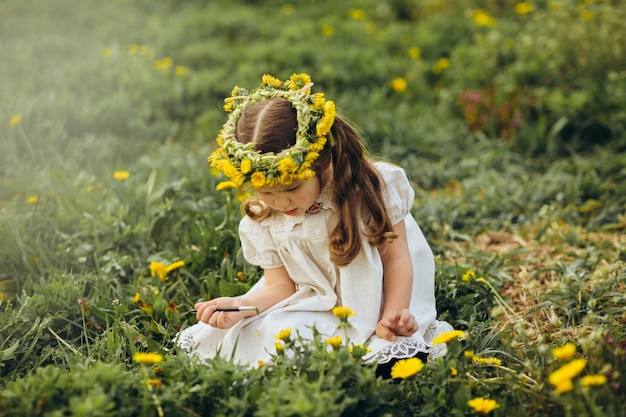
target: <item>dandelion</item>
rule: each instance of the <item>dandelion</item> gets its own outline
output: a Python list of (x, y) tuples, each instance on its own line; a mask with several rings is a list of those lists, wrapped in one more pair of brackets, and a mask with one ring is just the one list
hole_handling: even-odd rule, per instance
[(286, 343), (289, 343), (291, 339), (291, 332), (292, 332), (291, 328), (287, 328), (282, 330), (277, 334), (275, 338), (282, 341)]
[(503, 363), (500, 359), (493, 357), (483, 357), (473, 356), (472, 359), (473, 363), (487, 365), (494, 365), (499, 366)]
[(132, 299), (132, 303), (137, 304), (139, 302), (140, 298), (140, 294), (137, 292), (133, 297)]
[(179, 76), (183, 76), (187, 74), (188, 71), (187, 68), (181, 65), (176, 65), (174, 69), (175, 75)]
[(472, 359), (475, 355), (475, 352), (472, 350), (468, 350), (464, 352), (464, 357), (468, 359)]
[(556, 393), (560, 394), (572, 391), (574, 387), (573, 383), (571, 379), (568, 379), (561, 381), (555, 385), (555, 391)]
[(443, 343), (448, 343), (454, 340), (455, 339), (461, 339), (465, 338), (465, 332), (461, 330), (455, 330), (453, 331), (445, 332), (439, 335), (433, 339), (432, 343), (433, 345)]
[(566, 380), (570, 380), (577, 376), (583, 370), (586, 365), (586, 361), (583, 357), (572, 361), (551, 373), (549, 376), (549, 381), (552, 385), (557, 386), (561, 383)]
[(337, 306), (332, 309), (332, 311), (333, 315), (339, 319), (342, 323), (346, 323), (348, 320), (348, 318), (356, 314), (354, 311), (352, 311), (349, 307)]
[(227, 190), (234, 189), (238, 188), (236, 184), (232, 181), (222, 181), (216, 185), (216, 190), (218, 191), (222, 191)]
[(451, 373), (452, 376), (456, 376), (458, 375), (458, 371), (455, 367), (451, 367), (450, 369)]
[(328, 338), (325, 342), (333, 347), (333, 349), (338, 349), (341, 344), (342, 341), (341, 336), (333, 336), (335, 337)]
[(358, 357), (362, 356), (367, 353), (371, 352), (371, 349), (367, 346), (362, 345), (364, 344), (360, 344), (358, 345), (351, 345), (349, 348), (349, 353), (353, 354)]
[(257, 189), (262, 187), (265, 185), (266, 179), (265, 175), (261, 172), (260, 171), (256, 171), (251, 175), (250, 180), (250, 184), (251, 184), (253, 188)]
[(432, 72), (436, 74), (440, 74), (444, 70), (449, 67), (450, 63), (449, 59), (447, 58), (440, 58), (432, 67)]
[(500, 405), (494, 400), (482, 397), (477, 397), (468, 401), (468, 405), (476, 412), (484, 415), (488, 414)]
[(266, 363), (264, 361), (260, 360), (258, 360), (258, 367), (261, 368), (266, 366)]
[(365, 20), (366, 18), (366, 14), (364, 10), (360, 9), (353, 8), (349, 10), (349, 18), (355, 20)]
[(186, 263), (182, 260), (180, 260), (168, 265), (166, 268), (166, 274), (172, 271), (180, 268), (184, 266), (185, 264)]
[(476, 25), (481, 26), (491, 27), (495, 26), (495, 19), (487, 13), (487, 11), (483, 9), (478, 9), (473, 11), (473, 17), (472, 15), (473, 20)]
[(163, 385), (163, 383), (161, 379), (155, 378), (149, 378), (147, 381), (147, 385), (155, 388), (162, 389)]
[(163, 357), (160, 353), (142, 352), (135, 352), (133, 356), (133, 361), (140, 363), (143, 365), (152, 365), (159, 362), (163, 361)]
[(593, 13), (588, 10), (585, 10), (581, 11), (581, 17), (586, 20), (592, 20), (593, 18)]
[(139, 300), (137, 304), (138, 308), (146, 313), (146, 314), (151, 315), (152, 313), (152, 308), (143, 301), (141, 300)]
[(397, 378), (406, 379), (411, 378), (422, 370), (424, 366), (424, 364), (420, 359), (416, 358), (400, 359), (392, 366), (391, 373), (391, 377), (395, 379)]
[(107, 47), (103, 47), (102, 50), (102, 56), (106, 58), (106, 57), (110, 57), (112, 54), (112, 52), (111, 48)]
[(573, 358), (576, 352), (576, 345), (570, 343), (563, 346), (552, 349), (551, 354), (557, 359), (561, 361), (567, 361)]
[(129, 44), (128, 51), (129, 55), (135, 55), (138, 53), (139, 49), (139, 45), (135, 44), (131, 44), (130, 46)]
[(398, 93), (400, 93), (404, 92), (407, 88), (407, 80), (401, 77), (399, 77), (392, 80), (391, 79), (390, 85), (393, 90)]
[(607, 383), (607, 379), (605, 375), (597, 374), (591, 374), (585, 376), (581, 378), (580, 382), (582, 386), (598, 386), (603, 385)]
[(467, 282), (469, 282), (476, 277), (475, 273), (473, 270), (469, 269), (462, 275), (462, 281)]
[(38, 197), (37, 195), (34, 195), (29, 197), (28, 196), (27, 203), (33, 205), (38, 203)]
[(119, 170), (121, 171), (115, 171), (113, 175), (113, 178), (119, 181), (123, 181), (122, 182), (127, 180), (129, 176), (129, 171)]
[(333, 26), (326, 24), (324, 25), (323, 25), (321, 30), (323, 35), (328, 37), (333, 35), (334, 34), (334, 30)]
[(284, 354), (284, 344), (283, 346), (282, 342), (275, 342), (275, 348), (278, 355), (280, 355)]
[(154, 69), (163, 71), (169, 69), (173, 64), (173, 62), (171, 58), (165, 58), (159, 59), (154, 61), (153, 65)]
[(523, 15), (531, 13), (534, 9), (533, 5), (529, 2), (520, 2), (515, 4), (514, 9), (515, 13), (519, 15)]
[(408, 49), (407, 54), (411, 59), (416, 60), (420, 58), (421, 54), (421, 49), (418, 47), (412, 47)]
[(160, 262), (156, 261), (151, 261), (149, 267), (152, 278), (156, 275), (158, 275), (160, 281), (164, 281), (166, 280), (167, 272), (167, 266), (164, 264)]
[(10, 128), (12, 128), (14, 127), (21, 122), (22, 117), (21, 114), (13, 114), (10, 119), (9, 124)]

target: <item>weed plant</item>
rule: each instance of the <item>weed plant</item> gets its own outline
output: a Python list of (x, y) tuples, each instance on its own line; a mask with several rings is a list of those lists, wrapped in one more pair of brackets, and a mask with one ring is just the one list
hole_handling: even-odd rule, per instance
[[(495, 1), (398, 0), (346, 2), (147, 0), (98, 2), (94, 0), (2, 1), (0, 13), (0, 165), (0, 415), (13, 416), (317, 416), (460, 416), (481, 414), (517, 416), (622, 416), (626, 382), (626, 266), (626, 157), (625, 70), (626, 4), (616, 0)], [(374, 154), (404, 167), (417, 193), (413, 211), (437, 258), (436, 288), (439, 315), (461, 332), (447, 342), (447, 354), (420, 369), (407, 362), (404, 375), (392, 380), (376, 379), (373, 365), (360, 363), (366, 346), (352, 346), (350, 340), (305, 339), (296, 334), (281, 340), (272, 364), (245, 367), (219, 358), (203, 362), (182, 353), (170, 343), (179, 331), (196, 321), (188, 312), (198, 300), (243, 293), (259, 280), (259, 270), (243, 262), (238, 241), (241, 193), (218, 186), (222, 180), (205, 162), (224, 117), (221, 101), (235, 85), (254, 87), (264, 72), (286, 79), (292, 72), (308, 72), (344, 116), (360, 129)]]

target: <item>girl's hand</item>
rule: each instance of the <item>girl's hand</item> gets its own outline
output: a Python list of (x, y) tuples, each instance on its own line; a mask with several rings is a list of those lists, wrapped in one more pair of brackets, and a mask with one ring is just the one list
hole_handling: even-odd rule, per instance
[(196, 316), (198, 320), (217, 328), (226, 329), (231, 327), (242, 319), (249, 316), (249, 312), (232, 312), (216, 311), (216, 308), (242, 306), (240, 299), (229, 297), (221, 297), (209, 301), (197, 303), (194, 307), (197, 311)]
[(398, 336), (412, 336), (418, 329), (418, 325), (413, 314), (412, 315), (408, 309), (403, 309), (399, 311), (394, 310), (384, 313), (382, 318), (378, 323), (376, 327), (376, 334), (377, 336), (390, 341), (396, 341)]

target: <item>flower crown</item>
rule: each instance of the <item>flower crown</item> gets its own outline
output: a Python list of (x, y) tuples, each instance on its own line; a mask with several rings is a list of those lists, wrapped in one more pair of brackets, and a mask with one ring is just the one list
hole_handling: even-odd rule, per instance
[[(234, 88), (230, 97), (226, 98), (224, 108), (230, 115), (216, 139), (219, 148), (207, 158), (211, 166), (225, 174), (238, 186), (249, 185), (255, 189), (278, 184), (289, 184), (296, 180), (306, 180), (316, 176), (311, 166), (327, 142), (329, 133), (335, 119), (336, 112), (334, 102), (325, 99), (323, 93), (311, 94), (312, 81), (308, 74), (294, 74), (284, 82), (268, 74), (263, 75), (261, 85), (251, 92), (239, 87)], [(288, 100), (297, 113), (297, 122), (296, 141), (294, 145), (276, 154), (256, 151), (254, 142), (244, 144), (236, 140), (235, 134), (238, 121), (245, 108), (260, 101), (274, 98), (282, 98)]]

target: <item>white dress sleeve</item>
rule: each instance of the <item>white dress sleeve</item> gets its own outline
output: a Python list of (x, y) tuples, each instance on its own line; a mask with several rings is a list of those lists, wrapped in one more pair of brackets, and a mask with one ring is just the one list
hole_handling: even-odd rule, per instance
[(259, 222), (254, 221), (245, 215), (241, 220), (239, 226), (239, 232), (242, 251), (244, 257), (247, 262), (253, 265), (261, 267), (263, 269), (275, 269), (284, 265), (279, 255), (268, 227)]
[(400, 222), (409, 214), (414, 202), (414, 192), (404, 170), (401, 168), (387, 163), (377, 162), (374, 165), (381, 175), (383, 182), (383, 194), (386, 206), (390, 219), (394, 225)]

